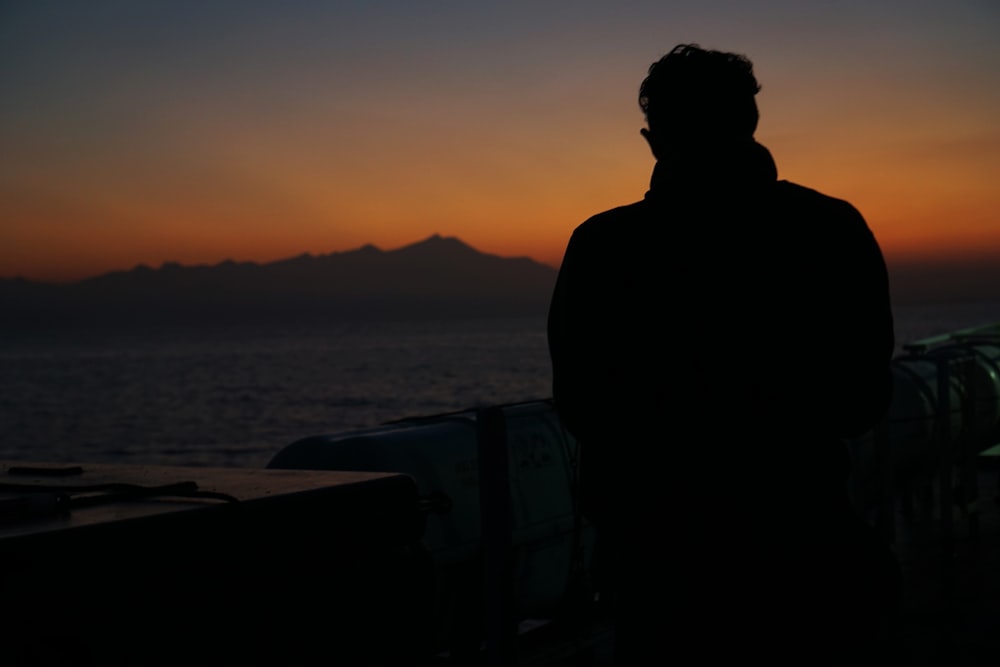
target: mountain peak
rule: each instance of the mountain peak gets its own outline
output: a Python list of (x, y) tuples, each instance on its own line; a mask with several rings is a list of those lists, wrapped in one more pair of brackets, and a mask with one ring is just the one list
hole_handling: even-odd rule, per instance
[(400, 248), (393, 252), (405, 255), (420, 255), (431, 254), (436, 255), (453, 254), (457, 252), (465, 254), (471, 253), (477, 255), (484, 254), (464, 242), (456, 237), (445, 237), (436, 233), (423, 240)]

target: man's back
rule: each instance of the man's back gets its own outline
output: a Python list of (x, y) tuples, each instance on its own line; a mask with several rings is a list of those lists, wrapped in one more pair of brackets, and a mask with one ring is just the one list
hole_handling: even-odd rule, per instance
[[(783, 450), (805, 440), (856, 435), (872, 427), (887, 407), (891, 382), (888, 365), (894, 345), (886, 273), (878, 248), (862, 217), (849, 204), (793, 184), (751, 175), (736, 183), (699, 187), (675, 186), (669, 177), (656, 178), (644, 201), (597, 215), (578, 227), (569, 245), (550, 313), (550, 344), (553, 359), (555, 401), (568, 427), (582, 441), (608, 441), (638, 430), (646, 436), (671, 440), (658, 446), (634, 440), (615, 445), (616, 456), (646, 465), (653, 461), (663, 464), (723, 455), (742, 464), (740, 474), (765, 475), (818, 457), (815, 446), (797, 454)], [(822, 453), (831, 463), (811, 473), (844, 476), (842, 447)], [(710, 455), (696, 444), (710, 433), (727, 441)], [(760, 461), (760, 471), (745, 467)]]

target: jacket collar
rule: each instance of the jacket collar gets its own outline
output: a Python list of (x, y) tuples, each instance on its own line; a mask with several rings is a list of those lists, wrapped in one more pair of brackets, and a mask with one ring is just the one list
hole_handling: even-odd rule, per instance
[(649, 190), (646, 194), (646, 199), (655, 199), (664, 194), (673, 197), (694, 191), (701, 193), (722, 190), (726, 191), (755, 189), (777, 180), (777, 167), (768, 149), (752, 140), (746, 143), (716, 147), (694, 153), (673, 155), (657, 161), (652, 174)]

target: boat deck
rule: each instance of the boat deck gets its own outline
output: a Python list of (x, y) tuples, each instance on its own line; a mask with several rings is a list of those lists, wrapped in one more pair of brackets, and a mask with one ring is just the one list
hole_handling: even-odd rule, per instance
[[(942, 517), (940, 499), (927, 496), (913, 503), (912, 512), (897, 499), (893, 529), (894, 542), (904, 575), (904, 606), (895, 664), (901, 667), (978, 667), (1000, 663), (1000, 467), (1000, 457), (980, 456), (977, 473), (979, 501), (967, 512), (954, 511), (950, 517)], [(487, 651), (462, 658), (444, 655), (429, 658), (422, 667), (485, 665), (531, 667), (603, 667), (611, 665), (613, 634), (608, 619), (592, 618), (586, 627), (537, 620), (524, 623), (505, 660)], [(381, 480), (386, 476), (349, 473), (287, 473), (228, 471), (230, 477), (238, 472), (254, 484), (237, 495), (271, 496), (274, 489), (261, 487), (260, 482), (267, 475), (270, 484), (280, 475), (282, 485), (299, 484), (293, 491), (300, 492), (347, 483), (350, 487), (394, 480)], [(101, 521), (129, 519), (122, 512), (169, 513), (209, 516), (204, 509), (194, 512), (191, 505), (159, 502), (115, 507), (113, 515)], [(111, 512), (109, 506), (101, 505), (75, 517), (51, 519), (62, 523), (76, 521), (80, 531), (88, 516)], [(14, 525), (7, 526), (8, 540), (23, 532)], [(227, 484), (219, 488), (244, 488)], [(219, 505), (209, 500), (207, 508)], [(196, 471), (174, 471), (191, 475)], [(215, 488), (203, 483), (202, 488)]]
[[(954, 513), (950, 540), (947, 522), (935, 511), (907, 513), (900, 507), (896, 513), (895, 546), (904, 577), (903, 608), (899, 637), (894, 648), (893, 667), (985, 667), (1000, 664), (1000, 459), (984, 456), (978, 472), (980, 500), (976, 512), (964, 515)], [(612, 665), (613, 632), (607, 620), (597, 620), (585, 631), (560, 629), (545, 623), (523, 624), (516, 645), (517, 658), (490, 662), (489, 656), (481, 656), (486, 664), (526, 667), (607, 667)], [(432, 664), (447, 665), (449, 660), (440, 658)]]

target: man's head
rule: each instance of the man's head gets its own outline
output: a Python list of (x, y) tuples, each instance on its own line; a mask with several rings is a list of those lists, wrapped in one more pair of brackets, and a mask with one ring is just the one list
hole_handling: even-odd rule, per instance
[(749, 141), (757, 128), (758, 112), (754, 97), (760, 88), (753, 74), (751, 61), (738, 54), (702, 49), (695, 45), (681, 44), (651, 66), (647, 76), (640, 86), (639, 104), (647, 119), (648, 129), (642, 131), (657, 158), (668, 152), (696, 150)]

